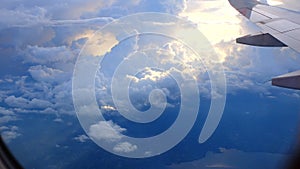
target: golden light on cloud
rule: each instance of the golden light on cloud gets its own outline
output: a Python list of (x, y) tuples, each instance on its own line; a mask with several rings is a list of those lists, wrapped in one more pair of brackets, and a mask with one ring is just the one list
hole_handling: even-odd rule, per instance
[(214, 1), (188, 1), (187, 8), (183, 12), (179, 14), (181, 17), (185, 17), (193, 22), (197, 23), (199, 29), (208, 39), (213, 45), (222, 41), (228, 41), (233, 40), (233, 37), (238, 37), (241, 33), (239, 25), (241, 21), (239, 17), (238, 18), (238, 14), (235, 9), (234, 11), (228, 2), (223, 0), (218, 0)]
[(228, 54), (225, 49), (217, 45), (222, 42), (228, 42), (232, 41), (234, 44), (235, 38), (242, 36), (246, 34), (246, 30), (243, 29), (241, 25), (244, 20), (243, 19), (236, 10), (234, 10), (228, 2), (223, 0), (217, 0), (213, 1), (188, 1), (186, 10), (179, 14), (181, 17), (185, 17), (195, 23), (196, 23), (198, 28), (208, 40), (214, 48), (214, 50), (218, 57), (218, 62), (224, 62)]
[(102, 33), (97, 33), (90, 39), (89, 39), (85, 46), (85, 50), (84, 51), (86, 56), (101, 56), (110, 51), (111, 49), (112, 48), (119, 43), (119, 42), (113, 34), (109, 33), (101, 34)]

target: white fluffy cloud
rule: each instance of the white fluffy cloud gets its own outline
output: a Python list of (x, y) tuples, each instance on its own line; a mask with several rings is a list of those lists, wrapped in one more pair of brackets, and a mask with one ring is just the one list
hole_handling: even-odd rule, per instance
[(14, 112), (10, 110), (3, 108), (5, 107), (0, 107), (0, 114), (3, 115), (14, 115)]
[(135, 145), (130, 144), (132, 143), (126, 142), (121, 142), (123, 143), (118, 143), (113, 149), (113, 151), (120, 153), (120, 152), (127, 153), (135, 151), (138, 147)]
[(5, 116), (1, 116), (0, 119), (0, 124), (3, 124), (9, 122), (18, 120), (18, 118), (17, 117), (13, 115), (14, 116), (8, 115), (3, 115)]
[(117, 141), (121, 139), (122, 137), (122, 132), (126, 131), (126, 129), (119, 126), (111, 121), (101, 121), (98, 123), (90, 126), (89, 131), (89, 136), (96, 140), (102, 140), (110, 142)]
[(88, 139), (89, 141), (89, 137), (85, 135), (80, 135), (76, 137), (73, 139), (79, 142), (83, 142), (82, 143), (87, 141)]
[(17, 107), (30, 109), (35, 108), (41, 109), (45, 109), (51, 106), (53, 104), (46, 100), (42, 100), (38, 99), (35, 98), (31, 100), (27, 100), (27, 99), (20, 97), (10, 96), (5, 99), (5, 103), (12, 107)]
[(23, 62), (26, 63), (32, 63), (46, 65), (51, 65), (63, 62), (65, 64), (75, 59), (73, 58), (75, 57), (73, 52), (65, 46), (49, 47), (48, 47), (28, 46), (27, 47), (24, 52), (23, 58)]
[[(4, 108), (5, 107), (0, 107), (0, 124), (2, 124), (3, 126), (3, 124), (11, 121), (15, 121), (19, 119), (17, 118), (15, 112), (13, 110)], [(1, 132), (1, 128), (0, 130)]]
[(20, 136), (21, 134), (17, 131), (19, 130), (17, 126), (12, 126), (6, 127), (8, 126), (2, 126), (0, 129), (1, 135), (5, 142), (8, 143), (12, 140)]
[(108, 105), (104, 105), (106, 106), (101, 106), (101, 110), (108, 111), (116, 111), (116, 108), (112, 106)]
[(181, 12), (187, 8), (187, 0), (164, 0), (166, 1), (161, 1), (162, 5), (164, 5), (165, 9), (166, 7), (166, 12), (169, 13), (177, 15), (177, 14)]
[(47, 11), (43, 8), (36, 6), (29, 9), (24, 8), (20, 7), (13, 10), (7, 9), (4, 8), (0, 9), (0, 17), (1, 15), (0, 22), (0, 30), (4, 28), (11, 27), (24, 27), (33, 26), (41, 24), (47, 24), (51, 21), (45, 17)]
[[(123, 12), (129, 12), (125, 11), (131, 8), (135, 9), (135, 7), (141, 3), (146, 3), (139, 0), (130, 0), (126, 1), (114, 0), (84, 0), (86, 1), (78, 0), (68, 0), (60, 1), (62, 0), (44, 1), (37, 1), (23, 0), (15, 1), (3, 0), (1, 4), (4, 9), (5, 7), (10, 11), (5, 13), (13, 13), (13, 11), (18, 11), (14, 14), (7, 15), (14, 21), (18, 18), (12, 16), (18, 16), (26, 21), (31, 18), (35, 19), (35, 17), (40, 16), (39, 18), (47, 18), (53, 20), (78, 19), (86, 18), (95, 17), (99, 15), (99, 13), (104, 12), (110, 9), (110, 8), (115, 9), (116, 13)], [(24, 15), (28, 17), (24, 17)]]
[(3, 5), (4, 6), (9, 8), (10, 9), (18, 9), (18, 10), (23, 12), (24, 13), (27, 11), (34, 11), (34, 8), (38, 8), (43, 10), (43, 14), (50, 18), (55, 19), (78, 19), (84, 15), (84, 14), (93, 13), (97, 13), (99, 9), (100, 10), (105, 7), (111, 6), (114, 2), (114, 0), (110, 0), (106, 1), (102, 0), (98, 1), (99, 0), (89, 0), (85, 1), (79, 0), (69, 0), (61, 1), (57, 0), (53, 1), (35, 1), (35, 2), (27, 0), (15, 1), (10, 1), (4, 0)]
[(22, 134), (17, 133), (19, 132), (13, 131), (5, 131), (1, 134), (3, 138), (7, 143), (21, 135)]
[(59, 83), (63, 82), (67, 79), (70, 79), (70, 73), (65, 72), (61, 70), (40, 65), (36, 65), (38, 66), (34, 66), (30, 67), (28, 71), (34, 80), (41, 82), (54, 83)]

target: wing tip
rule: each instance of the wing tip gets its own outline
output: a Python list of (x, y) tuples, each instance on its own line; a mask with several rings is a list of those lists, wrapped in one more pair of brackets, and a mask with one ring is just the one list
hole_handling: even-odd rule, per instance
[(289, 73), (276, 77), (272, 79), (272, 85), (275, 86), (286, 88), (298, 90), (300, 90), (300, 70), (297, 71)]

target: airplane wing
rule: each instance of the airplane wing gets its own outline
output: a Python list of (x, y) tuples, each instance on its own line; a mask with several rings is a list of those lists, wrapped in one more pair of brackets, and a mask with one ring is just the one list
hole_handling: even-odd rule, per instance
[[(229, 3), (240, 13), (261, 28), (261, 33), (253, 35), (249, 35), (235, 39), (237, 43), (239, 43), (248, 45), (270, 47), (289, 47), (300, 53), (300, 12), (290, 10), (278, 7), (272, 6), (259, 2), (256, 0), (229, 0)], [(272, 79), (272, 85), (294, 89), (300, 90), (300, 71), (297, 71), (290, 73), (276, 77)]]

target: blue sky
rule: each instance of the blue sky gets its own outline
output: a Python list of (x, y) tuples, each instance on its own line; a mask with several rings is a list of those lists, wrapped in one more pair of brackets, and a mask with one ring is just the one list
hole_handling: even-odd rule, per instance
[[(83, 46), (96, 30), (121, 17), (140, 12), (159, 12), (171, 14), (184, 18), (195, 25), (206, 37), (216, 52), (218, 63), (222, 63), (226, 77), (227, 92), (228, 98), (224, 116), (228, 118), (223, 122), (229, 126), (231, 118), (240, 118), (245, 115), (251, 116), (257, 124), (263, 123), (257, 118), (270, 119), (265, 124), (268, 132), (272, 131), (272, 121), (280, 122), (279, 118), (284, 119), (286, 123), (290, 122), (296, 125), (297, 118), (287, 117), (299, 113), (300, 108), (297, 102), (300, 97), (300, 93), (296, 91), (274, 87), (268, 82), (272, 77), (299, 69), (300, 55), (289, 48), (264, 48), (239, 45), (235, 43), (235, 38), (260, 31), (259, 29), (242, 17), (224, 0), (218, 0), (208, 1), (204, 0), (194, 1), (175, 0), (159, 1), (133, 0), (126, 1), (108, 0), (94, 0), (36, 1), (22, 0), (16, 1), (2, 0), (0, 11), (0, 102), (0, 123), (2, 135), (8, 143), (13, 145), (15, 140), (27, 138), (23, 128), (30, 128), (30, 124), (24, 127), (24, 120), (29, 117), (51, 116), (48, 120), (56, 124), (68, 126), (69, 121), (64, 118), (69, 117), (76, 118), (72, 98), (72, 78), (75, 62)], [(146, 93), (154, 87), (146, 85), (161, 80), (160, 86), (164, 86), (168, 77), (162, 72), (147, 69), (144, 75), (138, 78), (131, 77), (135, 83), (131, 91), (138, 93), (142, 87)], [(222, 154), (231, 158), (235, 158), (234, 153), (243, 157), (245, 148), (230, 146), (219, 143), (216, 138), (215, 147), (211, 150), (207, 149), (206, 159), (195, 162), (199, 165), (212, 158), (221, 158)], [(105, 96), (111, 94), (109, 89), (110, 79), (99, 73), (99, 87), (97, 93), (99, 98), (99, 106), (111, 113), (116, 110), (110, 98)], [(129, 49), (147, 48), (147, 37), (135, 37), (122, 44), (117, 48), (112, 49), (111, 55), (120, 56), (126, 52), (130, 53)], [(182, 58), (186, 58), (188, 52), (179, 44), (169, 40), (161, 40), (153, 38), (157, 43), (150, 47), (163, 46), (166, 51), (182, 54)], [(268, 2), (284, 7), (288, 7), (300, 10), (299, 3), (295, 0), (274, 0)], [(198, 89), (206, 100), (210, 90), (208, 81), (202, 81)], [(71, 138), (77, 142), (91, 142), (85, 133), (82, 131)], [(213, 65), (210, 58), (204, 56), (203, 61), (209, 69)], [(278, 107), (277, 112), (287, 111), (286, 115), (270, 116)], [(164, 89), (170, 100), (176, 98), (176, 94)], [(274, 148), (275, 154), (266, 154), (272, 157), (280, 157), (281, 151)], [(202, 75), (195, 67), (186, 72), (192, 74)], [(122, 144), (129, 151), (135, 149), (134, 145)], [(265, 150), (252, 148), (254, 152), (271, 153)], [(115, 126), (119, 132), (123, 133), (126, 129)], [(288, 126), (278, 133), (288, 133)], [(113, 43), (119, 41), (118, 37), (111, 37)], [(295, 126), (291, 125), (291, 134), (295, 134)], [(238, 102), (240, 99), (245, 101), (249, 107)], [(262, 106), (261, 112), (254, 108), (258, 105)], [(218, 148), (222, 148), (219, 154), (213, 154)], [(228, 117), (228, 113), (242, 113)], [(292, 144), (292, 135), (287, 145)], [(103, 70), (110, 72), (110, 66)], [(171, 166), (171, 168), (179, 168), (183, 166), (179, 166)], [(182, 168), (193, 164), (187, 163)], [(117, 63), (106, 61), (112, 65)], [(233, 123), (238, 127), (242, 124)], [(225, 124), (224, 131), (228, 131)], [(120, 152), (125, 149), (116, 149)], [(283, 148), (285, 152), (289, 148)], [(235, 164), (229, 162), (231, 166)]]

